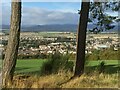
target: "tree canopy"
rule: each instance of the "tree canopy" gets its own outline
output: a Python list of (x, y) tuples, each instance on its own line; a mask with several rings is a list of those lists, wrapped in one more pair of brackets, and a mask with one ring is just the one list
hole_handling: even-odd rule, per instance
[(89, 31), (93, 32), (97, 32), (96, 33), (103, 31), (109, 30), (114, 28), (115, 27), (115, 23), (116, 25), (120, 20), (118, 16), (119, 15), (111, 15), (106, 12), (118, 12), (120, 7), (120, 4), (117, 2), (91, 2), (89, 13), (89, 18), (88, 22), (92, 23), (94, 26), (95, 27), (91, 30)]

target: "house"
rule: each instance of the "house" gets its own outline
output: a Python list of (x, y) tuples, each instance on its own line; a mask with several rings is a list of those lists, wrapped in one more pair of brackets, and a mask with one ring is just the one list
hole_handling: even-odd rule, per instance
[(100, 44), (95, 46), (94, 47), (94, 48), (100, 50), (101, 49), (105, 49), (110, 48), (110, 46), (102, 44)]

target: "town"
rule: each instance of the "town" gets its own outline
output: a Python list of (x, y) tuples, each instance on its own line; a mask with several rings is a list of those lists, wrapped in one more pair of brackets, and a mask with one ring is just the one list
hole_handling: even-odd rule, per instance
[[(26, 55), (30, 56), (32, 55), (36, 55), (37, 58), (38, 56), (39, 55), (43, 55), (40, 57), (44, 57), (42, 56), (47, 55), (55, 53), (56, 51), (62, 54), (70, 53), (71, 54), (76, 54), (76, 37), (77, 37), (76, 33), (70, 32), (21, 32), (20, 39), (20, 43), (19, 47), (18, 56), (22, 55), (26, 56)], [(87, 53), (91, 54), (93, 49), (99, 50), (106, 49), (112, 47), (116, 51), (118, 51), (119, 46), (120, 48), (120, 43), (118, 38), (118, 34), (116, 33), (98, 33), (100, 34), (87, 33), (86, 42), (86, 48), (85, 52), (87, 55)], [(8, 34), (1, 32), (0, 35), (0, 39), (1, 43), (0, 46), (0, 51), (3, 53), (5, 53), (5, 51), (8, 39)]]

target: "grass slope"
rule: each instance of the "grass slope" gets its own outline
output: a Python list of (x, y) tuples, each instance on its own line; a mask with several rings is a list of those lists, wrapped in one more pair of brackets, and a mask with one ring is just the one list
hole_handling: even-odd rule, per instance
[[(41, 60), (34, 59), (30, 60), (17, 60), (16, 73), (20, 73), (22, 74), (15, 75), (13, 79), (13, 84), (8, 86), (8, 88), (118, 88), (118, 72), (114, 72), (112, 71), (117, 71), (118, 69), (115, 70), (114, 66), (118, 68), (118, 60), (104, 60), (105, 62), (105, 64), (108, 70), (113, 73), (103, 73), (99, 74), (99, 73), (96, 69), (95, 71), (93, 70), (92, 72), (92, 69), (97, 67), (100, 63), (102, 61), (91, 61), (86, 65), (85, 69), (89, 70), (91, 67), (90, 73), (85, 73), (80, 77), (74, 79), (70, 81), (67, 81), (73, 76), (74, 72), (67, 72), (61, 71), (56, 74), (47, 75), (43, 76), (41, 76), (37, 74), (40, 70), (40, 68), (42, 65), (46, 60)], [(27, 75), (30, 77), (24, 77), (26, 76), (25, 74), (28, 73), (34, 73)], [(67, 83), (64, 83), (65, 82)]]
[[(73, 73), (67, 72), (68, 73), (63, 72), (62, 73), (54, 74), (43, 76), (39, 76), (33, 75), (28, 78), (17, 79), (19, 78), (19, 76), (15, 76), (14, 79), (14, 83), (9, 88), (36, 88), (45, 88), (43, 89), (48, 88), (48, 89), (51, 88), (74, 88), (72, 89), (77, 88), (118, 88), (118, 74), (99, 74), (95, 72), (94, 72), (90, 74), (84, 74), (80, 77), (74, 79), (70, 81), (68, 81), (73, 75)], [(64, 83), (65, 82), (67, 83)]]
[[(42, 65), (46, 60), (40, 59), (27, 59), (23, 60), (17, 60), (16, 70), (15, 73), (30, 74), (28, 73), (36, 74), (40, 73), (40, 68)], [(101, 60), (104, 61), (107, 69), (107, 71), (113, 72), (113, 74), (116, 70), (117, 72), (118, 66), (118, 60)], [(86, 70), (87, 68), (90, 72), (90, 70), (94, 70), (100, 63), (102, 61), (89, 61), (86, 65)]]

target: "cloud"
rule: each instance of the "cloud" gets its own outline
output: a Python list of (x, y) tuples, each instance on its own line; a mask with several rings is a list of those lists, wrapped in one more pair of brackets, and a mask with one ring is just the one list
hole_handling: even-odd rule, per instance
[(24, 25), (28, 25), (29, 23), (29, 25), (40, 24), (76, 24), (78, 19), (78, 15), (75, 13), (67, 12), (57, 11), (53, 11), (44, 9), (36, 8), (25, 8), (24, 10), (23, 8), (23, 13), (22, 22)]
[[(25, 5), (22, 9), (22, 24), (25, 25), (36, 25), (51, 24), (77, 24), (78, 22), (78, 14), (76, 13), (70, 12), (68, 11), (64, 12), (66, 11), (55, 10), (51, 10), (45, 9), (38, 7), (25, 7)], [(10, 10), (11, 12), (10, 8), (10, 4), (5, 4), (1, 7), (3, 7), (2, 10), (2, 24), (10, 24), (10, 17), (11, 13)]]
[[(22, 24), (25, 25), (33, 25), (54, 24), (76, 24), (78, 23), (79, 15), (77, 14), (77, 10), (79, 7), (79, 2), (78, 4), (74, 3), (75, 4), (71, 3), (51, 3), (53, 4), (45, 3), (41, 3), (35, 4), (37, 3), (31, 3), (33, 4), (27, 3), (28, 4), (23, 3), (22, 10)], [(2, 23), (5, 24), (10, 24), (11, 7), (9, 2), (7, 3), (2, 3), (2, 14), (0, 12), (0, 17), (2, 16)], [(118, 12), (105, 12), (111, 15), (116, 16), (118, 15)], [(0, 20), (1, 22), (1, 18)]]

